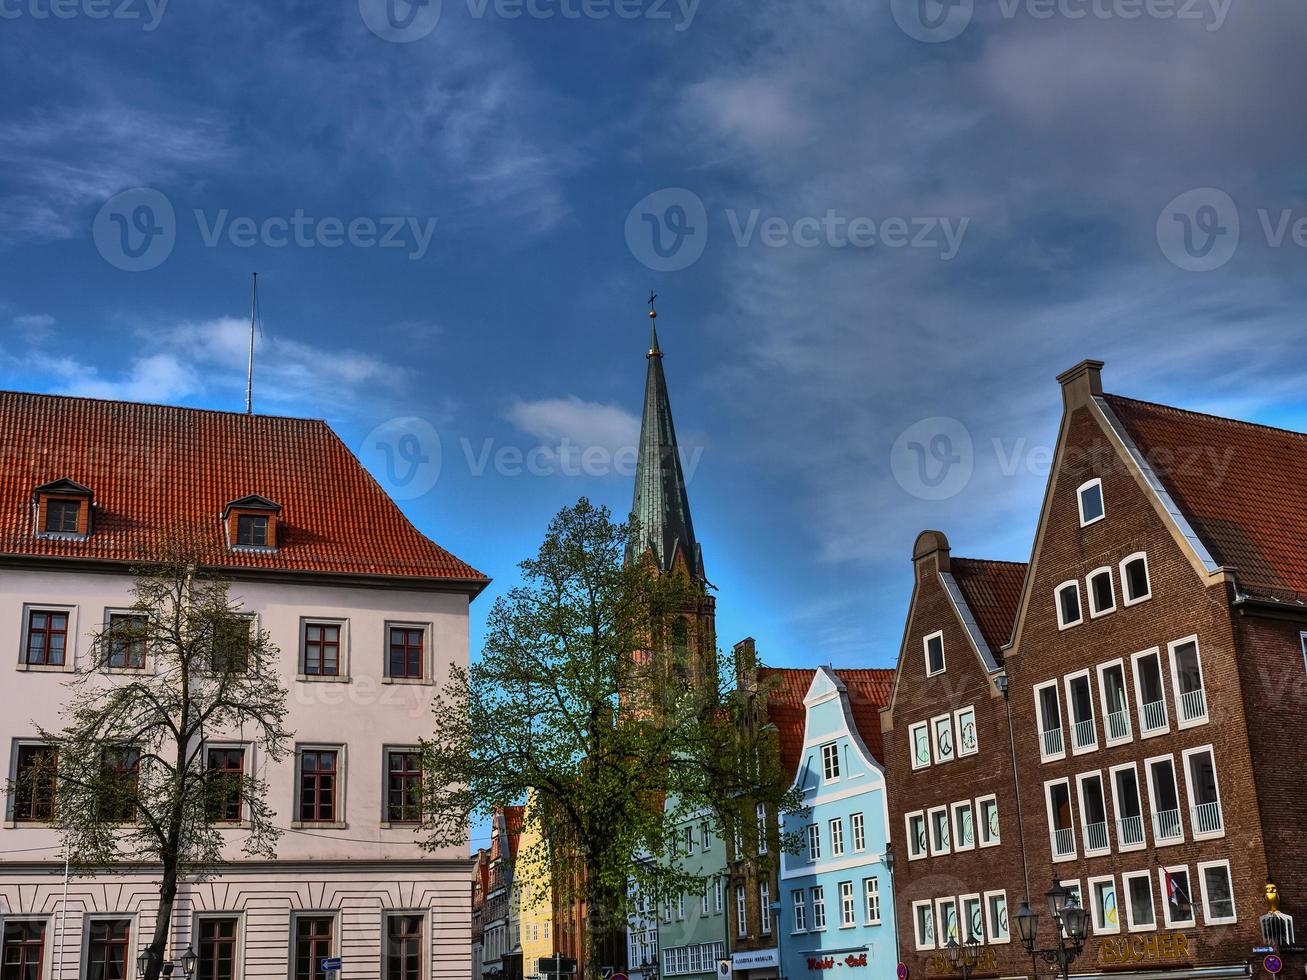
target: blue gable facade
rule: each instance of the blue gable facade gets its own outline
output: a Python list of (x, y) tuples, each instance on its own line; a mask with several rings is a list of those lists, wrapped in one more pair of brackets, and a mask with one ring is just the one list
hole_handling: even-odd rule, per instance
[(845, 684), (828, 668), (817, 668), (804, 701), (806, 716), (803, 750), (793, 784), (802, 791), (805, 810), (786, 815), (785, 831), (799, 835), (804, 845), (798, 854), (784, 854), (781, 867), (779, 928), (785, 977), (789, 980), (820, 980), (824, 977), (850, 980), (895, 980), (897, 950), (891, 878), (884, 861), (889, 839), (886, 783), (881, 765), (869, 751), (856, 726)]

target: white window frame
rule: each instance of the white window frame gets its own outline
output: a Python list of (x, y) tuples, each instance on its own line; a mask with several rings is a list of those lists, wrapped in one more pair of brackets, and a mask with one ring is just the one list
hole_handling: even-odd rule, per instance
[[(1230, 924), (1237, 922), (1237, 905), (1234, 901), (1233, 877), (1229, 860), (1224, 859), (1211, 861), (1200, 862), (1195, 866), (1202, 894), (1202, 903), (1204, 922), (1207, 926)], [(1228, 917), (1215, 917), (1211, 914), (1207, 885), (1206, 869), (1223, 866), (1230, 886), (1232, 915)]]
[[(908, 730), (909, 742), (909, 757), (912, 770), (918, 770), (928, 768), (931, 764), (932, 755), (931, 746), (932, 740), (929, 721), (922, 721), (909, 726)], [(925, 731), (925, 746), (927, 750), (925, 762), (918, 762), (916, 732)]]
[[(1167, 669), (1161, 659), (1161, 647), (1156, 646), (1131, 654), (1131, 662), (1136, 715), (1139, 725), (1139, 738), (1144, 739), (1158, 737), (1169, 733), (1171, 729), (1170, 710), (1171, 706), (1168, 702), (1166, 681)], [(1166, 722), (1164, 727), (1150, 731), (1145, 730), (1143, 713), (1145, 704), (1141, 691), (1139, 663), (1149, 656), (1157, 656), (1160, 685), (1160, 690)]]
[[(1076, 797), (1081, 815), (1081, 841), (1083, 848), (1083, 853), (1086, 858), (1110, 853), (1112, 846), (1112, 821), (1108, 805), (1108, 790), (1103, 781), (1102, 770), (1093, 770), (1086, 772), (1078, 773), (1075, 778), (1076, 784)], [(1088, 838), (1088, 830), (1089, 824), (1086, 818), (1086, 812), (1084, 786), (1085, 782), (1096, 777), (1099, 781), (1100, 791), (1107, 832), (1107, 845), (1101, 848), (1091, 848)]]
[(828, 832), (831, 844), (831, 857), (839, 857), (843, 856), (845, 852), (843, 826), (843, 820), (841, 817), (831, 818), (828, 822)]
[(850, 929), (857, 927), (857, 902), (852, 880), (839, 882), (840, 918), (840, 929)]
[(719, 914), (723, 912), (724, 902), (724, 882), (720, 875), (714, 878), (714, 904), (715, 914)]
[[(1086, 527), (1105, 519), (1106, 514), (1105, 499), (1102, 488), (1102, 482), (1099, 477), (1085, 482), (1078, 487), (1076, 492), (1077, 500), (1077, 506), (1080, 528)], [(1086, 521), (1083, 497), (1084, 491), (1097, 486), (1101, 514)]]
[[(1098, 720), (1090, 669), (1085, 669), (1066, 675), (1063, 680), (1066, 700), (1067, 729), (1066, 740), (1069, 744), (1073, 755), (1080, 755), (1095, 751), (1099, 748), (1098, 729)], [(1076, 744), (1075, 733), (1076, 723), (1074, 709), (1074, 700), (1072, 696), (1072, 682), (1083, 678), (1088, 688), (1088, 697), (1090, 716), (1089, 720), (1092, 724), (1095, 739), (1089, 744), (1081, 748)]]
[[(1151, 573), (1146, 552), (1140, 551), (1126, 556), (1118, 564), (1119, 577), (1122, 584), (1122, 606), (1129, 607), (1147, 601), (1152, 597), (1151, 586)], [(1144, 595), (1133, 599), (1129, 594), (1129, 581), (1125, 566), (1137, 559), (1143, 559), (1144, 563), (1145, 576), (1148, 590)]]
[[(1216, 766), (1214, 745), (1210, 743), (1181, 751), (1181, 766), (1184, 772), (1185, 793), (1188, 802), (1190, 831), (1192, 835), (1192, 839), (1196, 841), (1222, 838), (1226, 836), (1226, 820), (1220, 785), (1219, 771)], [(1206, 752), (1211, 758), (1218, 807), (1221, 813), (1221, 827), (1220, 831), (1199, 833), (1196, 826), (1196, 807), (1191, 772), (1189, 763), (1190, 757)]]
[[(1187, 865), (1179, 865), (1159, 866), (1157, 873), (1164, 925), (1168, 928), (1194, 928), (1197, 924), (1197, 911), (1199, 906), (1193, 893), (1193, 886), (1192, 873)], [(1172, 920), (1171, 907), (1165, 883), (1167, 873), (1173, 873), (1179, 871), (1184, 872), (1188, 881), (1191, 912), (1191, 920)]]
[[(1118, 852), (1125, 853), (1145, 849), (1148, 845), (1150, 830), (1148, 815), (1144, 807), (1149, 801), (1145, 784), (1139, 779), (1138, 762), (1129, 762), (1110, 767), (1108, 771), (1108, 778), (1111, 786), (1113, 813), (1113, 822), (1116, 833)], [(1116, 773), (1129, 769), (1133, 773), (1140, 807), (1140, 818), (1142, 825), (1142, 841), (1137, 844), (1126, 845), (1121, 842), (1119, 825), (1124, 816), (1121, 809)]]
[[(1011, 943), (1011, 917), (1006, 890), (1000, 889), (983, 892), (982, 894), (986, 931), (989, 945), (999, 945)], [(996, 933), (992, 911), (991, 898), (1002, 896), (1004, 908), (1008, 913), (1009, 922), (1006, 934), (1000, 938)]]
[[(1152, 875), (1149, 870), (1126, 872), (1121, 873), (1121, 892), (1125, 899), (1127, 916), (1127, 932), (1146, 932), (1157, 931), (1158, 925), (1156, 899), (1152, 887)], [(1129, 881), (1143, 879), (1148, 883), (1150, 900), (1152, 907), (1152, 923), (1140, 925), (1135, 922), (1133, 900), (1131, 894)], [(1122, 897), (1118, 896), (1118, 904)]]
[[(930, 856), (935, 857), (951, 853), (952, 836), (950, 822), (951, 818), (950, 809), (946, 804), (926, 810), (927, 820), (927, 842)], [(941, 814), (944, 818), (944, 825), (948, 834), (948, 841), (941, 847), (937, 848), (935, 830), (936, 826), (935, 817)]]
[[(968, 799), (952, 803), (950, 807), (951, 835), (952, 850), (955, 852), (968, 851), (976, 847), (978, 838), (976, 827), (975, 811), (971, 800)], [(959, 827), (959, 816), (964, 810), (971, 814), (971, 822), (972, 842), (968, 844), (963, 842)]]
[(747, 909), (747, 898), (744, 884), (738, 884), (736, 891), (736, 903), (737, 937), (744, 937), (748, 934)]
[[(1202, 664), (1202, 649), (1197, 634), (1187, 636), (1167, 643), (1167, 649), (1176, 715), (1176, 725), (1179, 730), (1207, 724), (1210, 719), (1210, 706), (1208, 702), (1205, 673)], [(1175, 653), (1177, 647), (1193, 643), (1203, 699), (1204, 713), (1200, 716), (1190, 720), (1183, 718), (1182, 697), (1180, 689), (1178, 663)]]
[[(1184, 812), (1185, 801), (1181, 796), (1181, 785), (1179, 776), (1176, 772), (1175, 756), (1172, 752), (1143, 759), (1143, 764), (1148, 793), (1148, 800), (1150, 815), (1154, 820), (1152, 826), (1154, 847), (1178, 846), (1186, 841)], [(1158, 813), (1153, 776), (1153, 765), (1157, 762), (1170, 762), (1177, 801), (1177, 808), (1180, 812), (1179, 824), (1180, 835), (1176, 840), (1158, 841), (1155, 818)]]
[(758, 831), (757, 854), (762, 855), (767, 854), (769, 849), (768, 840), (768, 829), (766, 807), (762, 802), (755, 805), (755, 816)]
[(705, 916), (709, 914), (710, 904), (710, 893), (709, 884), (706, 880), (703, 884), (701, 898), (701, 915)]
[[(976, 831), (977, 847), (982, 848), (997, 846), (1001, 845), (1001, 816), (1000, 821), (999, 834), (991, 840), (988, 835), (988, 820), (983, 818), (984, 809), (983, 804), (992, 801), (994, 806), (995, 814), (999, 813), (996, 794), (989, 794), (975, 799), (975, 817), (977, 829)], [(984, 832), (979, 828), (984, 827)]]
[[(1091, 619), (1096, 619), (1115, 612), (1117, 608), (1115, 589), (1115, 583), (1112, 566), (1102, 566), (1091, 571), (1085, 578), (1086, 597)], [(1097, 608), (1093, 579), (1101, 574), (1106, 574), (1108, 578), (1111, 604), (1103, 608)]]
[(841, 761), (839, 757), (839, 743), (834, 741), (822, 745), (821, 750), (823, 779), (827, 784), (839, 782), (841, 775)]
[[(1076, 860), (1079, 855), (1079, 845), (1077, 831), (1076, 816), (1070, 778), (1065, 776), (1045, 781), (1044, 786), (1048, 834), (1050, 842), (1050, 855), (1053, 863), (1063, 863)], [(1067, 795), (1071, 838), (1073, 845), (1071, 853), (1063, 856), (1058, 856), (1053, 850), (1053, 835), (1055, 831), (1055, 824), (1052, 806), (1052, 787), (1065, 784)]]
[[(929, 829), (924, 809), (905, 813), (904, 818), (908, 857), (909, 861), (925, 859), (930, 856), (929, 845)], [(923, 829), (923, 837), (925, 841), (924, 849), (919, 852), (914, 853), (917, 837), (913, 832), (913, 818), (919, 818)]]
[(807, 920), (807, 898), (805, 889), (792, 889), (792, 905), (793, 911), (792, 934), (799, 934), (806, 933), (808, 929)]
[(946, 919), (942, 912), (945, 907), (952, 907), (954, 919), (958, 928), (958, 940), (960, 944), (961, 928), (957, 899), (951, 895), (935, 899), (936, 934), (942, 948), (946, 948), (949, 938), (947, 934)]
[(856, 853), (864, 852), (866, 848), (865, 817), (863, 812), (859, 811), (851, 814), (850, 818), (852, 843), (852, 850)]
[[(954, 757), (962, 757), (974, 755), (979, 753), (976, 710), (974, 705), (969, 705), (958, 709), (954, 713), (955, 747)], [(962, 734), (964, 729), (963, 724), (963, 717), (969, 713), (971, 717), (971, 723), (975, 737), (975, 746), (967, 752)]]
[(1307, 631), (1302, 631), (1300, 634), (1300, 647), (1303, 653), (1304, 665), (1304, 670), (1307, 671)]
[[(863, 879), (863, 899), (864, 925), (871, 926), (881, 924), (882, 919), (879, 880), (877, 876), (873, 875)], [(875, 916), (872, 915), (873, 903), (875, 908)]]
[(967, 912), (967, 904), (974, 901), (979, 908), (981, 915), (981, 933), (979, 940), (983, 944), (985, 940), (986, 926), (984, 910), (984, 900), (980, 893), (969, 893), (958, 896), (958, 903), (959, 943), (965, 943), (969, 937), (970, 918)]
[(693, 855), (694, 851), (694, 832), (692, 824), (686, 824), (682, 829), (682, 840), (683, 854), (687, 856)]
[[(956, 734), (954, 730), (952, 714), (944, 714), (931, 718), (929, 731), (933, 763), (938, 765), (953, 761), (957, 758), (957, 743)], [(951, 749), (950, 755), (943, 756), (939, 749), (939, 722), (945, 722), (948, 726)]]
[[(1058, 627), (1060, 631), (1082, 624), (1084, 620), (1084, 606), (1080, 588), (1080, 583), (1078, 579), (1072, 579), (1059, 584), (1055, 588), (1055, 604)], [(1077, 618), (1069, 621), (1065, 619), (1061, 595), (1068, 588), (1074, 588), (1076, 594), (1078, 614)]]
[[(811, 931), (823, 933), (826, 929), (827, 918), (825, 905), (824, 886), (820, 885), (815, 885), (810, 887), (812, 906), (812, 924)], [(820, 909), (820, 916), (817, 914)]]
[(760, 929), (762, 935), (770, 936), (773, 931), (769, 881), (764, 878), (759, 884)]
[(820, 825), (817, 823), (808, 824), (807, 830), (808, 848), (808, 858), (810, 862), (815, 862), (821, 858), (821, 846)]
[[(1099, 691), (1099, 696), (1103, 719), (1104, 748), (1131, 742), (1134, 736), (1134, 727), (1130, 695), (1131, 684), (1126, 670), (1125, 661), (1123, 657), (1097, 665), (1096, 669)], [(1112, 738), (1109, 717), (1112, 713), (1107, 697), (1107, 686), (1105, 682), (1105, 674), (1114, 667), (1119, 668), (1121, 673), (1125, 717), (1129, 731), (1124, 737)]]
[[(938, 630), (922, 638), (926, 677), (932, 677), (944, 673), (946, 669), (946, 653), (944, 647), (943, 630)], [(929, 642), (936, 638), (940, 639), (941, 665), (940, 670), (931, 670)]]
[[(939, 937), (935, 916), (934, 905), (931, 900), (921, 900), (912, 902), (911, 909), (914, 947), (918, 951), (934, 950), (937, 946)], [(920, 911), (923, 907), (928, 914), (934, 938), (932, 942), (928, 943), (923, 942)]]
[[(1121, 915), (1120, 894), (1115, 875), (1094, 876), (1087, 880), (1088, 898), (1093, 905), (1089, 907), (1090, 917), (1090, 927), (1093, 935), (1118, 935), (1121, 931)], [(1111, 883), (1118, 920), (1115, 927), (1110, 927), (1104, 920), (1101, 924), (1099, 920), (1100, 908), (1097, 888), (1104, 883)]]
[[(1068, 738), (1062, 716), (1062, 694), (1058, 679), (1055, 678), (1034, 686), (1033, 690), (1037, 728), (1037, 737), (1041, 763), (1045, 763), (1065, 758)], [(1062, 733), (1062, 750), (1057, 753), (1045, 753), (1044, 731), (1052, 729), (1047, 724), (1043, 711), (1043, 703), (1040, 696), (1041, 692), (1049, 688), (1053, 689), (1057, 698), (1057, 727)]]
[(1067, 890), (1070, 896), (1074, 896), (1076, 902), (1082, 909), (1086, 907), (1084, 901), (1083, 891), (1079, 879), (1067, 879), (1058, 881), (1059, 886)]

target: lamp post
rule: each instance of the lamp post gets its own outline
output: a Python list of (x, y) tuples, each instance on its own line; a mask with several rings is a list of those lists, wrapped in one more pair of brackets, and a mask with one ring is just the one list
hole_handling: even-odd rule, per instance
[(979, 961), (982, 949), (982, 945), (974, 936), (961, 945), (956, 938), (950, 938), (946, 948), (949, 960), (954, 969), (960, 970), (964, 980), (969, 980), (971, 971)]
[(1047, 948), (1036, 948), (1039, 915), (1031, 910), (1028, 901), (1024, 900), (1016, 916), (1019, 933), (1023, 944), (1032, 958), (1038, 957), (1057, 969), (1063, 980), (1068, 980), (1069, 966), (1083, 952), (1087, 923), (1087, 914), (1070, 892), (1055, 881), (1046, 896), (1050, 916), (1053, 922), (1057, 944)]
[[(189, 980), (193, 975), (198, 956), (189, 946), (184, 953), (175, 961), (164, 961), (161, 966), (161, 975), (165, 977), (172, 977), (176, 968), (180, 966), (184, 980)], [(143, 978), (146, 974), (152, 959), (151, 952), (147, 947), (137, 956), (137, 978)]]
[(769, 910), (776, 914), (775, 929), (777, 944), (777, 980), (785, 980), (782, 946), (782, 938), (784, 925), (781, 919), (781, 915), (783, 907), (780, 901), (770, 903)]

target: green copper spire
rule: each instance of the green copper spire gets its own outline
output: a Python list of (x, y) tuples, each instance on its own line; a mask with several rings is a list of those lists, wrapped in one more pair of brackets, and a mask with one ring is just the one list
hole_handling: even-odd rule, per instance
[[(661, 570), (672, 571), (679, 552), (691, 574), (699, 578), (704, 578), (701, 552), (695, 538), (686, 488), (662, 363), (663, 354), (659, 346), (655, 322), (647, 355), (648, 364), (632, 511), (641, 524), (641, 549), (653, 549)], [(650, 319), (656, 320), (656, 312), (650, 308)]]

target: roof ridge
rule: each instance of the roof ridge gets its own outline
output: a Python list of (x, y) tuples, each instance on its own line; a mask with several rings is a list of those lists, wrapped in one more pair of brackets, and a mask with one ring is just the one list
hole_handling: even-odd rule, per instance
[(1029, 563), (1022, 561), (1012, 561), (1008, 560), (976, 558), (963, 556), (952, 556), (950, 560), (967, 562), (978, 564), (998, 565), (1025, 568), (1028, 568)]
[(1307, 433), (1296, 430), (1209, 413), (1110, 393), (1105, 393), (1104, 397), (1117, 402), (1125, 402), (1194, 417), (1241, 427), (1246, 427), (1290, 435), (1307, 440)]
[(30, 398), (57, 399), (68, 401), (118, 405), (232, 416), (242, 418), (252, 418), (301, 422), (312, 422), (327, 426), (326, 418), (260, 413), (247, 413), (243, 411), (209, 408), (205, 407), (176, 405), (160, 402), (139, 401), (91, 396), (27, 391), (15, 389), (0, 389), (0, 397), (11, 395)]

